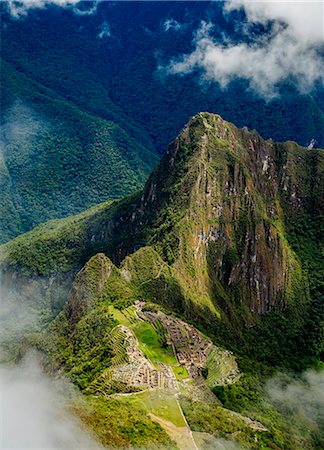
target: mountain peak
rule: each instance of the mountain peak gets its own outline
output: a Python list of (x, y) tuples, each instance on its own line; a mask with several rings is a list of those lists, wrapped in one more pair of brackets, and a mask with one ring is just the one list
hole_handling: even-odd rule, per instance
[(238, 128), (222, 119), (219, 115), (201, 112), (190, 119), (179, 135), (170, 145), (167, 153), (149, 180), (142, 196), (139, 217), (142, 224), (149, 228), (149, 242), (154, 243), (167, 261), (179, 270), (183, 284), (201, 299), (205, 298), (211, 308), (216, 304), (225, 312), (236, 316), (234, 304), (238, 300), (246, 304), (252, 314), (267, 312), (278, 306), (284, 308), (297, 296), (308, 299), (307, 287), (303, 286), (300, 263), (285, 239), (283, 206), (286, 213), (297, 214), (301, 205), (307, 202), (307, 189), (305, 185), (306, 161), (304, 169), (296, 171), (295, 154), (305, 154), (306, 150), (293, 143), (279, 144), (263, 140), (257, 132)]

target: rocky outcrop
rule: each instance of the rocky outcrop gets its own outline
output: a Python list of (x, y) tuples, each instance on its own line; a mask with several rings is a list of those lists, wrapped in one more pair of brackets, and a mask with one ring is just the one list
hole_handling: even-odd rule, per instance
[(90, 259), (77, 275), (73, 283), (67, 304), (67, 317), (71, 325), (74, 326), (87, 312), (94, 304), (102, 292), (105, 284), (111, 274), (113, 265), (109, 259), (104, 254), (100, 253)]

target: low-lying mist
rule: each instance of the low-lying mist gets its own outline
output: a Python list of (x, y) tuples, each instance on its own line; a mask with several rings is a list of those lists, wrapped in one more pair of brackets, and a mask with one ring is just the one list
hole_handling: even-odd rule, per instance
[[(51, 378), (44, 374), (37, 354), (28, 350), (21, 362), (17, 361), (25, 334), (42, 330), (53, 315), (48, 298), (39, 294), (44, 291), (42, 281), (34, 277), (21, 282), (15, 278), (14, 273), (4, 278), (0, 271), (0, 448), (7, 449), (98, 449), (102, 447), (72, 412), (71, 405), (74, 401), (79, 401), (79, 393), (71, 383), (61, 378)], [(6, 182), (11, 184), (10, 175), (6, 171), (6, 161), (14, 159), (17, 152), (24, 158), (28, 159), (32, 141), (40, 138), (40, 134), (48, 131), (46, 123), (30, 108), (17, 100), (5, 113), (0, 128), (0, 136), (1, 168), (7, 177)], [(8, 239), (0, 223), (0, 241)]]
[(98, 442), (89, 434), (78, 420), (68, 409), (68, 404), (76, 394), (72, 386), (68, 382), (60, 380), (53, 380), (43, 374), (35, 354), (29, 353), (17, 366), (0, 368), (1, 418), (2, 427), (1, 448), (16, 449), (79, 449), (83, 448), (94, 449), (102, 448)]
[(267, 392), (275, 406), (286, 416), (293, 417), (307, 424), (313, 429), (324, 430), (324, 370), (316, 371), (312, 370), (308, 370), (299, 377), (291, 376), (284, 374), (280, 374), (270, 379), (267, 384), (266, 388)]
[(35, 300), (33, 305), (33, 292), (31, 289), (31, 294), (29, 299), (18, 295), (14, 290), (4, 286), (1, 282), (2, 277), (0, 272), (0, 363), (6, 363), (15, 359), (19, 350), (23, 336), (27, 333), (40, 330), (53, 314), (45, 301), (42, 309), (36, 299), (36, 291), (35, 294)]
[(7, 449), (79, 449), (83, 448), (96, 449), (102, 448), (98, 442), (86, 431), (80, 422), (68, 408), (72, 401), (78, 398), (78, 393), (72, 384), (65, 380), (51, 378), (43, 373), (37, 354), (31, 351), (27, 352), (21, 361), (15, 364), (24, 334), (31, 331), (39, 330), (46, 315), (44, 310), (39, 309), (39, 305), (32, 305), (32, 299), (27, 302), (16, 296), (2, 283), (0, 287), (0, 421), (0, 448)]

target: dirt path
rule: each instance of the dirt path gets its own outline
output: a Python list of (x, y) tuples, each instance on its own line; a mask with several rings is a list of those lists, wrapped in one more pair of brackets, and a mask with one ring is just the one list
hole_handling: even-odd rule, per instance
[(158, 269), (158, 272), (154, 277), (140, 283), (142, 285), (144, 285), (152, 281), (153, 280), (158, 279), (160, 276), (164, 267), (168, 265), (166, 263), (162, 263)]
[(186, 423), (188, 431), (189, 431), (189, 435), (190, 435), (193, 446), (193, 447), (195, 450), (199, 450), (194, 439), (193, 434), (190, 428), (186, 418), (184, 414), (178, 398), (178, 397), (177, 393), (175, 396), (177, 403), (179, 409), (185, 423)]
[(180, 450), (199, 450), (193, 438), (192, 433), (188, 426), (186, 427), (178, 427), (171, 422), (161, 418), (149, 412), (150, 417), (155, 421), (161, 425), (169, 435), (176, 443)]

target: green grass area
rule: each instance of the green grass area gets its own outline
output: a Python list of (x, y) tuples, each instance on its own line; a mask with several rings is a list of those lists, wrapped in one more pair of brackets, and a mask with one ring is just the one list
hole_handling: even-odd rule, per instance
[(109, 305), (109, 310), (110, 312), (113, 316), (115, 320), (116, 320), (122, 325), (129, 327), (131, 326), (130, 320), (128, 319), (127, 314), (123, 314), (125, 310), (121, 310), (116, 308), (112, 305)]
[(162, 346), (160, 336), (156, 329), (151, 324), (142, 321), (136, 317), (134, 306), (121, 310), (120, 310), (109, 304), (109, 310), (115, 319), (121, 324), (131, 329), (134, 333), (138, 340), (140, 349), (147, 358), (155, 364), (160, 362), (174, 366), (177, 366), (178, 363), (171, 346)]
[(180, 381), (189, 377), (189, 374), (187, 370), (184, 366), (173, 366), (172, 369), (177, 379), (178, 380)]
[[(83, 401), (76, 402), (73, 406), (73, 410), (80, 418), (82, 422), (94, 432), (101, 443), (109, 448), (139, 448), (145, 450), (151, 450), (164, 449), (175, 450), (177, 447), (160, 425), (153, 421), (148, 415), (148, 411), (142, 402), (132, 402), (120, 397), (120, 399), (106, 399), (99, 397), (91, 396), (85, 396)], [(169, 405), (171, 410), (173, 405)]]
[(146, 391), (142, 393), (123, 397), (120, 397), (120, 401), (132, 406), (135, 406), (153, 414), (161, 418), (171, 422), (178, 427), (185, 427), (186, 425), (185, 421), (181, 413), (178, 402), (173, 394), (160, 390), (155, 390), (153, 391)]
[(144, 322), (138, 322), (136, 326), (133, 329), (134, 332), (139, 341), (139, 346), (147, 358), (151, 360), (154, 363), (160, 362), (172, 365), (177, 365), (177, 361), (171, 346), (161, 347), (160, 340), (159, 336), (155, 329), (151, 324)]

